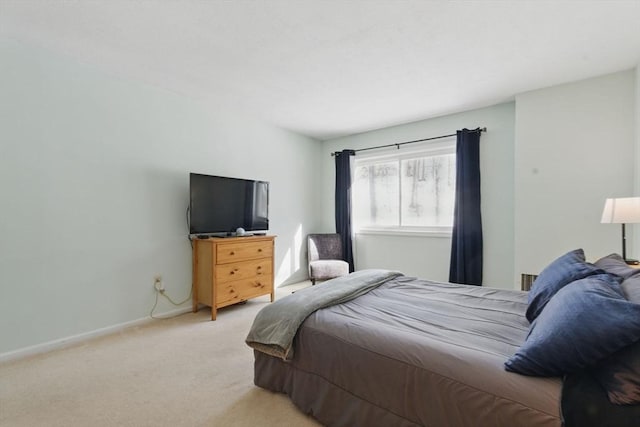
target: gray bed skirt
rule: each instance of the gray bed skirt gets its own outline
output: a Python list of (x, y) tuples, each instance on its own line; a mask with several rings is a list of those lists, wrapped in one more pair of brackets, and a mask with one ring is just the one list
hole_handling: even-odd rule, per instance
[(301, 370), (282, 360), (254, 350), (255, 356), (255, 374), (254, 381), (256, 385), (269, 390), (286, 394), (297, 407), (304, 413), (313, 417), (325, 426), (334, 426), (355, 427), (359, 426), (414, 427), (419, 425), (389, 411), (360, 398), (315, 374)]

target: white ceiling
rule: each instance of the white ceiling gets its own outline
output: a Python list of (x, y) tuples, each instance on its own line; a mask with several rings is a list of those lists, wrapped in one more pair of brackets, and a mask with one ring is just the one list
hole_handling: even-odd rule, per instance
[(39, 0), (0, 0), (0, 34), (55, 50), (116, 73), (198, 99), (247, 110), (279, 126), (322, 140), (503, 102), (521, 92), (636, 67), (640, 62), (640, 1), (426, 1), (394, 0), (379, 1), (297, 0), (232, 1), (106, 0), (101, 1)]

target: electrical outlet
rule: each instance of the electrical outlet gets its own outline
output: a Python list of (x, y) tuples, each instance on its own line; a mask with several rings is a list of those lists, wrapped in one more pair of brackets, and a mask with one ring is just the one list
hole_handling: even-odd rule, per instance
[(162, 280), (162, 276), (158, 275), (154, 277), (154, 288), (159, 292), (164, 292), (164, 286)]

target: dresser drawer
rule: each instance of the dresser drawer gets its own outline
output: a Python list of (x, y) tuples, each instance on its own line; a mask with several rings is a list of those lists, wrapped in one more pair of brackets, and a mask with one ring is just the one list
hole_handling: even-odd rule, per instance
[(273, 279), (272, 275), (268, 274), (258, 278), (237, 280), (230, 282), (218, 283), (216, 287), (216, 303), (217, 307), (221, 307), (237, 303), (258, 296), (264, 295), (270, 293)]
[(242, 261), (218, 265), (215, 270), (215, 278), (217, 282), (225, 282), (234, 281), (242, 279), (257, 278), (261, 276), (272, 274), (272, 258), (264, 258), (262, 259), (258, 259), (246, 261)]
[(237, 242), (226, 244), (218, 244), (216, 252), (216, 264), (224, 264), (238, 261), (262, 258), (270, 258), (273, 254), (273, 242), (265, 240), (266, 241), (246, 242)]

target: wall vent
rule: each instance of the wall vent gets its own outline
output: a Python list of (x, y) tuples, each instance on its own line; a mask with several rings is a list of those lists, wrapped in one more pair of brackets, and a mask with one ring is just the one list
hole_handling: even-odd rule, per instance
[(533, 283), (538, 276), (539, 275), (529, 274), (523, 274), (525, 273), (521, 274), (521, 290), (524, 291), (528, 291), (530, 290)]

